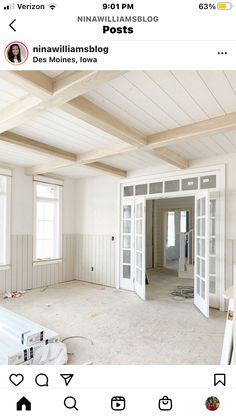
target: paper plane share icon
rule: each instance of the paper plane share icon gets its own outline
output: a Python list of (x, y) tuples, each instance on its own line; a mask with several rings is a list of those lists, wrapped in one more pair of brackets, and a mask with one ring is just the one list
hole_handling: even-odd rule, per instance
[(67, 386), (68, 386), (74, 375), (75, 374), (60, 374), (63, 379), (64, 379), (66, 387)]

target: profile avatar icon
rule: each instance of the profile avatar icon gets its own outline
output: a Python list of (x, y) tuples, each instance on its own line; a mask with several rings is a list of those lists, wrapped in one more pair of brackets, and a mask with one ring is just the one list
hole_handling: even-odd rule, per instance
[(212, 396), (207, 399), (205, 404), (207, 409), (211, 411), (214, 411), (218, 409), (220, 405), (220, 402), (218, 398), (213, 396)]
[(5, 51), (5, 57), (7, 61), (11, 64), (16, 65), (20, 65), (24, 63), (28, 58), (29, 52), (28, 54), (28, 49), (24, 43), (17, 41), (16, 42), (12, 42), (6, 46)]

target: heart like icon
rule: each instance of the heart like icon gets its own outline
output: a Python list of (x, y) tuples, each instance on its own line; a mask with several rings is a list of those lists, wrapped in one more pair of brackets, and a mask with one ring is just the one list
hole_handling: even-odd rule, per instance
[(24, 380), (24, 376), (21, 374), (11, 374), (9, 378), (9, 379), (13, 385), (14, 384), (15, 386), (19, 386)]

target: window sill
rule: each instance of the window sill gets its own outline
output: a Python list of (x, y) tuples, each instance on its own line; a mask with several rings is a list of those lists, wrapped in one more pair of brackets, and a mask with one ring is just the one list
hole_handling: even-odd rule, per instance
[(3, 271), (11, 269), (11, 265), (0, 265), (0, 271)]
[(37, 260), (33, 262), (33, 266), (49, 265), (53, 264), (57, 264), (62, 263), (62, 259), (46, 259), (44, 260)]

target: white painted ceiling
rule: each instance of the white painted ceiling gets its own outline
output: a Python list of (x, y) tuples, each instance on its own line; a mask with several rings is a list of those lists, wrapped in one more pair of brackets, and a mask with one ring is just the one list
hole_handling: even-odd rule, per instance
[[(112, 114), (128, 125), (147, 135), (236, 111), (236, 71), (131, 71), (103, 85), (85, 95), (88, 99)], [(21, 125), (16, 127), (12, 131), (19, 134), (72, 152), (79, 153), (121, 143), (120, 140), (95, 128), (57, 108), (41, 113), (36, 117)], [(189, 160), (236, 152), (236, 131), (183, 141), (177, 145), (167, 146)], [(104, 163), (113, 165), (120, 169), (131, 170), (163, 165), (163, 161), (141, 150), (104, 159)], [(24, 166), (28, 166), (48, 161), (47, 157), (34, 153), (0, 142), (0, 161)], [(17, 100), (25, 96), (27, 92), (1, 79), (0, 72), (0, 116), (2, 111)], [(97, 175), (97, 171), (89, 168), (73, 166), (57, 171), (57, 173), (75, 178), (84, 176)], [(49, 72), (45, 71), (46, 75), (53, 78), (62, 73), (57, 71)]]

